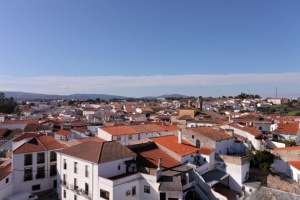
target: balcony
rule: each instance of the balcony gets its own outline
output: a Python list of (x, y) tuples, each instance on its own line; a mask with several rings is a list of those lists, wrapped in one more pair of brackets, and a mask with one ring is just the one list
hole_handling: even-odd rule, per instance
[(90, 199), (92, 199), (91, 192), (81, 189), (79, 189), (78, 192), (78, 194), (83, 196), (84, 198), (92, 200)]

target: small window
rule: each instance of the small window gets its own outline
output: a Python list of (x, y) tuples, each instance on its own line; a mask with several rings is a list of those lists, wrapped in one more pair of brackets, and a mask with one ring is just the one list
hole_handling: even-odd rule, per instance
[(32, 165), (32, 154), (25, 154), (24, 157), (24, 166)]
[(65, 160), (64, 158), (64, 167), (65, 171), (67, 168), (66, 158)]
[(66, 190), (63, 190), (63, 198), (66, 198)]
[(118, 142), (119, 141), (121, 140), (121, 136), (118, 135), (117, 138)]
[(56, 161), (56, 152), (55, 151), (51, 151), (50, 154), (50, 162), (52, 162)]
[(77, 173), (77, 162), (74, 162), (74, 173)]
[(100, 189), (100, 197), (105, 199), (109, 200), (109, 192), (102, 189)]
[(85, 165), (85, 177), (89, 177), (88, 165)]
[(132, 189), (132, 196), (136, 195), (136, 186), (133, 186)]
[(9, 178), (6, 178), (6, 183), (10, 182), (9, 181)]
[(44, 152), (42, 153), (38, 153), (37, 156), (37, 164), (40, 164), (45, 163), (45, 153)]
[(131, 140), (132, 139), (132, 135), (128, 135), (128, 140)]
[(144, 193), (150, 193), (150, 186), (144, 185)]
[(32, 187), (32, 191), (40, 190), (40, 184), (36, 184), (38, 185), (33, 185)]
[(262, 126), (259, 126), (259, 130), (262, 130)]
[(121, 165), (119, 163), (118, 168), (119, 171), (121, 169)]
[(194, 139), (194, 135), (192, 135), (192, 139)]
[(77, 200), (77, 195), (75, 194), (74, 196), (74, 200)]
[(204, 158), (204, 162), (206, 162), (206, 158)]

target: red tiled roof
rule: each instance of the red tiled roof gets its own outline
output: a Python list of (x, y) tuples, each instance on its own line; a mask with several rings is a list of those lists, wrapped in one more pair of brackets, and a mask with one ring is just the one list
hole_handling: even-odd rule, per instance
[(7, 134), (8, 129), (4, 128), (5, 129), (1, 128), (0, 131), (0, 137), (3, 137), (6, 132)]
[(235, 123), (231, 123), (230, 125), (229, 123), (229, 126), (242, 130), (249, 133), (254, 136), (256, 137), (262, 134), (262, 132), (258, 130), (254, 127), (245, 126), (241, 126)]
[(171, 124), (166, 125), (148, 124), (138, 124), (140, 125), (122, 126), (107, 127), (99, 128), (106, 132), (112, 135), (125, 135), (143, 133), (150, 132), (169, 131), (174, 131), (179, 130), (181, 129), (176, 126)]
[(188, 130), (193, 132), (193, 133), (201, 135), (214, 141), (226, 140), (227, 139), (234, 138), (231, 135), (226, 132), (224, 131), (226, 130), (220, 129), (218, 130), (211, 127), (196, 127), (194, 128), (188, 128)]
[(278, 128), (275, 130), (274, 131), (274, 132), (279, 133), (284, 133), (297, 134), (297, 133), (299, 129), (299, 123), (289, 123), (285, 124), (278, 124)]
[(196, 147), (188, 143), (188, 142), (184, 140), (183, 139), (181, 144), (179, 143), (178, 142), (178, 137), (173, 135), (169, 136), (165, 136), (153, 138), (149, 139), (160, 145), (181, 156), (183, 156), (199, 151), (199, 148)]
[(72, 131), (64, 130), (60, 130), (56, 133), (59, 135), (60, 135), (64, 136), (69, 135), (74, 133)]
[(22, 124), (35, 123), (39, 123), (39, 121), (37, 120), (5, 120), (3, 124), (7, 125), (8, 124)]
[(13, 141), (16, 142), (29, 138), (35, 137), (39, 135), (38, 133), (25, 133), (20, 136), (14, 139)]
[(214, 148), (202, 147), (200, 148), (199, 149), (200, 154), (206, 155), (210, 155), (211, 153), (215, 151), (215, 149)]
[(2, 168), (0, 168), (0, 182), (2, 180), (9, 175), (12, 171), (12, 164), (11, 163)]
[(132, 151), (134, 151), (137, 155), (137, 160), (142, 166), (150, 168), (157, 168), (157, 166), (160, 156), (162, 159), (162, 167), (164, 168), (168, 168), (173, 167), (180, 164), (180, 162), (176, 160), (171, 156), (167, 154), (167, 153), (160, 149), (158, 147), (155, 143), (151, 143), (137, 148), (133, 148)]
[(279, 151), (286, 150), (290, 151), (295, 150), (300, 150), (300, 146), (290, 146), (292, 147), (287, 147), (275, 148), (274, 151)]
[(68, 155), (73, 157), (78, 158), (89, 161), (95, 163), (104, 163), (130, 157), (134, 157), (137, 155), (134, 153), (129, 149), (118, 142), (116, 141), (102, 142), (92, 141), (88, 141), (90, 142), (85, 142), (65, 149), (58, 152), (60, 153)]
[(295, 168), (299, 170), (300, 170), (300, 161), (286, 161)]
[(33, 152), (44, 151), (58, 149), (64, 148), (64, 145), (63, 145), (52, 137), (47, 135), (38, 135), (26, 143), (25, 143), (15, 150), (14, 151), (13, 153), (15, 154)]

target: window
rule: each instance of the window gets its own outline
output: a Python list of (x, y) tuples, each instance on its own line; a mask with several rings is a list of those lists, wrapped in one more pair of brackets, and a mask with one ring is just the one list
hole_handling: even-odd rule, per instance
[(77, 200), (77, 195), (75, 194), (74, 196), (74, 200)]
[(119, 171), (121, 169), (121, 165), (119, 163), (118, 168)]
[(36, 179), (46, 178), (45, 177), (45, 167), (43, 166), (39, 166), (37, 169)]
[(206, 158), (202, 159), (205, 161), (203, 162), (206, 162)]
[(32, 165), (32, 154), (25, 154), (24, 157), (25, 155), (24, 160), (24, 166)]
[(131, 140), (132, 139), (132, 135), (128, 135), (128, 140)]
[(194, 139), (194, 135), (192, 135), (192, 139)]
[(146, 193), (150, 193), (150, 186), (144, 185), (144, 192)]
[(56, 165), (55, 164), (51, 164), (50, 167), (50, 176), (54, 176), (57, 175)]
[(50, 162), (52, 162), (56, 161), (56, 152), (55, 151), (51, 151), (50, 154)]
[(66, 159), (64, 159), (64, 169), (67, 169), (67, 166)]
[(78, 189), (77, 183), (77, 179), (75, 177), (74, 180), (74, 188), (75, 190)]
[(38, 153), (37, 156), (37, 164), (45, 163), (45, 153)]
[(63, 190), (63, 198), (66, 198), (66, 190)]
[(89, 193), (89, 184), (87, 183), (85, 183), (85, 194), (88, 195)]
[(262, 126), (259, 126), (259, 130), (262, 130)]
[(74, 173), (77, 173), (77, 162), (74, 162)]
[(85, 177), (89, 177), (88, 165), (85, 165)]
[(32, 191), (40, 190), (40, 184), (36, 185), (32, 185)]
[(109, 192), (102, 189), (100, 189), (100, 197), (105, 199), (109, 200)]
[(118, 141), (121, 140), (121, 136), (118, 135), (117, 138)]
[(133, 186), (132, 189), (132, 196), (136, 195), (136, 186)]
[(10, 182), (9, 181), (9, 178), (6, 178), (6, 183)]
[(32, 168), (28, 168), (24, 169), (24, 181), (27, 181), (32, 180)]

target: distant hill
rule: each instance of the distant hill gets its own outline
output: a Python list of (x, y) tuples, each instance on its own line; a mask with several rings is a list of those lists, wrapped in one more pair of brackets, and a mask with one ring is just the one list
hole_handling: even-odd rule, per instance
[(114, 98), (120, 99), (124, 99), (127, 97), (123, 96), (114, 95), (98, 94), (80, 94), (62, 95), (58, 95), (42, 94), (34, 93), (20, 92), (4, 91), (6, 99), (7, 98), (13, 97), (14, 99), (21, 100), (44, 99), (42, 100), (51, 99), (77, 99), (81, 100), (86, 99), (94, 99), (98, 98), (106, 100)]
[[(67, 99), (76, 99), (80, 100), (89, 99), (94, 99), (99, 98), (104, 100), (108, 100), (114, 98), (120, 99), (131, 98), (129, 97), (121, 96), (117, 95), (97, 94), (81, 94), (61, 95), (42, 94), (36, 93), (21, 92), (7, 91), (2, 91), (5, 93), (5, 97), (8, 98), (12, 97), (17, 100), (27, 100), (40, 99), (44, 100)], [(184, 95), (178, 94), (164, 94), (166, 95), (155, 96), (141, 97), (144, 98), (150, 98), (154, 99), (159, 98), (178, 97), (189, 97)]]
[(166, 98), (177, 97), (181, 97), (185, 98), (189, 97), (189, 96), (178, 94), (163, 94), (165, 95), (156, 96), (152, 96), (142, 97), (145, 98), (153, 99), (160, 98)]

